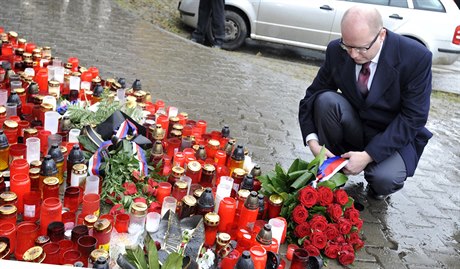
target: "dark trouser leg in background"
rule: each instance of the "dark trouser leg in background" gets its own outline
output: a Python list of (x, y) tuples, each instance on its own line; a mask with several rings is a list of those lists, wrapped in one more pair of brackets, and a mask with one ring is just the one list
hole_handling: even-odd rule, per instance
[(215, 41), (215, 45), (221, 46), (223, 44), (225, 37), (225, 17), (224, 0), (215, 0), (213, 1), (212, 2), (212, 27), (214, 35)]
[(202, 43), (203, 45), (205, 36), (206, 30), (208, 24), (211, 11), (212, 4), (211, 3), (215, 1), (213, 0), (200, 0), (199, 6), (198, 19), (197, 27), (193, 33), (192, 34), (192, 40), (198, 43)]
[[(365, 149), (362, 123), (356, 111), (350, 104), (341, 94), (334, 92), (326, 92), (317, 96), (314, 107), (314, 116), (320, 142), (320, 144), (324, 144), (330, 151), (337, 155), (343, 154), (348, 151), (361, 151)], [(380, 163), (370, 163), (364, 170), (364, 176), (373, 192), (377, 195), (387, 195), (395, 192), (402, 188), (407, 175), (405, 164), (399, 153), (395, 153)]]

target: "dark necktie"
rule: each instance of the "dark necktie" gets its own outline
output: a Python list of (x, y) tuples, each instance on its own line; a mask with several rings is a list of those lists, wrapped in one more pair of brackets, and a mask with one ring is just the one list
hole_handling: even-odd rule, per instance
[(367, 97), (368, 92), (368, 88), (367, 86), (370, 75), (370, 70), (369, 66), (371, 62), (368, 62), (363, 64), (358, 77), (357, 86), (363, 97)]

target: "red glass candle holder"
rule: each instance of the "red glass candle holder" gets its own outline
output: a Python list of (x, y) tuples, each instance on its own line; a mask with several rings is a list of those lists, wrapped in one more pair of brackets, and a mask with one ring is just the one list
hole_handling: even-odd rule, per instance
[(291, 263), (291, 269), (301, 269), (308, 268), (308, 262), (309, 256), (308, 251), (302, 248), (297, 248), (299, 249), (295, 249), (293, 253), (293, 257)]
[(50, 242), (42, 246), (43, 250), (46, 254), (45, 258), (42, 263), (49, 264), (56, 264), (56, 265), (60, 264), (60, 246), (59, 244), (54, 242)]
[(176, 166), (184, 167), (185, 163), (185, 154), (183, 152), (179, 151), (174, 154), (173, 163), (172, 165), (173, 167)]
[(81, 224), (74, 227), (71, 232), (71, 240), (74, 244), (75, 248), (77, 247), (77, 243), (79, 238), (86, 235), (89, 235), (89, 230), (87, 226), (85, 225)]
[(160, 182), (158, 185), (157, 189), (157, 193), (156, 198), (159, 203), (162, 204), (165, 197), (170, 196), (172, 191), (172, 185), (168, 182)]
[(166, 154), (172, 159), (175, 153), (179, 151), (180, 150), (181, 140), (181, 139), (174, 137), (172, 137), (167, 139)]
[(73, 242), (69, 239), (64, 239), (58, 242), (60, 249), (60, 256), (62, 257), (63, 255), (67, 250), (74, 249), (75, 246)]
[(294, 251), (299, 248), (299, 246), (295, 244), (290, 244), (287, 246), (286, 257), (290, 262), (293, 259)]
[(37, 84), (38, 84), (39, 92), (42, 95), (47, 95), (48, 93), (48, 73), (47, 68), (40, 68), (36, 74), (35, 75), (34, 79)]
[(26, 174), (18, 173), (11, 176), (10, 185), (10, 190), (15, 193), (16, 193), (17, 197), (17, 205), (18, 213), (22, 214), (24, 211), (23, 197), (25, 193), (27, 193), (31, 191), (31, 185), (28, 173)]
[(204, 120), (198, 120), (196, 123), (196, 125), (199, 129), (200, 130), (200, 134), (202, 135), (206, 133), (207, 126), (207, 122)]
[(70, 212), (76, 212), (78, 209), (79, 205), (80, 187), (74, 186), (69, 186), (71, 187), (67, 187), (64, 194), (64, 207), (69, 209)]
[(90, 215), (88, 214), (99, 216), (100, 206), (100, 195), (95, 193), (88, 193), (83, 196), (82, 210), (82, 214), (85, 215)]
[(64, 224), (66, 232), (67, 230), (71, 230), (75, 227), (76, 219), (76, 214), (77, 213), (68, 211), (63, 213), (62, 214), (62, 221)]
[(41, 196), (40, 192), (36, 191), (31, 191), (24, 194), (23, 199), (24, 210), (23, 219), (26, 221), (32, 221), (34, 222), (38, 220), (40, 216), (40, 210), (42, 199), (41, 201)]
[(18, 142), (17, 137), (18, 139), (17, 132), (17, 128), (13, 129), (4, 128), (3, 130), (5, 135), (6, 135), (8, 142), (11, 145), (16, 144)]
[(117, 214), (115, 218), (115, 228), (118, 233), (127, 233), (128, 231), (129, 224), (130, 220), (130, 215), (125, 213), (121, 213), (123, 214)]
[(26, 159), (26, 155), (27, 147), (25, 144), (13, 144), (14, 145), (11, 145), (9, 150), (10, 160), (10, 164), (13, 160), (18, 159)]
[(229, 232), (231, 225), (234, 221), (236, 210), (237, 204), (236, 206), (236, 201), (234, 198), (230, 197), (224, 197), (220, 202), (219, 206), (218, 213), (220, 217), (220, 222), (218, 227), (218, 231), (221, 232)]
[(29, 174), (29, 168), (30, 168), (29, 164), (26, 159), (16, 159), (12, 161), (10, 165), (10, 175), (11, 177), (15, 175), (16, 174)]
[(226, 164), (226, 156), (227, 158), (225, 151), (221, 150), (217, 150), (214, 157), (214, 162), (216, 166), (221, 166)]
[(5, 223), (0, 225), (0, 236), (3, 236), (8, 238), (10, 242), (10, 246), (9, 255), (13, 253), (14, 253), (16, 246), (16, 225), (11, 223)]
[(43, 156), (47, 154), (48, 146), (48, 136), (52, 135), (51, 134), (51, 132), (47, 130), (39, 130), (38, 135), (39, 140), (40, 138), (40, 151)]
[(72, 72), (76, 72), (78, 71), (79, 63), (79, 59), (76, 57), (69, 57), (67, 61), (68, 64), (69, 62), (72, 66)]
[[(19, 137), (23, 137), (24, 135), (24, 129), (30, 128), (30, 122), (26, 120), (20, 120), (18, 123), (18, 135)], [(22, 107), (23, 114), (25, 114), (24, 111), (25, 109), (27, 113), (27, 110), (29, 106), (28, 105), (27, 107), (25, 102), (23, 102)], [(30, 114), (32, 110), (33, 109), (30, 109)], [(23, 143), (25, 143), (24, 140)], [(25, 158), (24, 156), (23, 158)]]
[(267, 260), (267, 253), (265, 249), (261, 246), (259, 245), (255, 245), (250, 248), (251, 257), (253, 261), (254, 265), (254, 269), (265, 269)]
[(100, 219), (108, 219), (113, 226), (115, 223), (115, 219), (114, 215), (108, 214), (102, 214), (104, 215), (100, 215), (99, 218)]
[(227, 255), (227, 256), (222, 259), (220, 267), (222, 269), (234, 269), (238, 260), (241, 255), (239, 251), (235, 250), (234, 250)]
[(91, 253), (96, 247), (97, 243), (97, 239), (94, 237), (89, 235), (85, 235), (85, 236), (80, 237), (77, 242), (78, 249), (82, 255), (84, 265), (87, 266), (88, 262), (88, 259)]
[(38, 237), (39, 233), (39, 227), (36, 223), (30, 222), (22, 222), (17, 226), (16, 243), (16, 247), (14, 253), (16, 259), (19, 260), (23, 260), (23, 256), (24, 252), (35, 245), (35, 239)]
[(82, 259), (83, 259), (81, 254), (80, 251), (79, 251), (75, 249), (70, 249), (66, 251), (65, 251), (61, 257), (60, 263), (63, 265), (68, 264), (72, 264), (72, 265), (78, 261), (82, 261)]
[(35, 47), (37, 47), (35, 43), (27, 42), (26, 46), (25, 47), (25, 52), (29, 53), (33, 53), (33, 50), (37, 48)]
[(62, 206), (61, 202), (59, 198), (51, 197), (46, 199), (45, 199), (42, 204), (40, 212), (40, 235), (46, 235), (47, 233), (47, 228), (50, 223), (56, 221), (62, 221)]
[(50, 239), (51, 242), (59, 242), (59, 241), (64, 239), (65, 227), (63, 222), (61, 221), (54, 221), (49, 224), (47, 228), (47, 234)]
[[(162, 114), (158, 116), (156, 120), (156, 124), (160, 124), (164, 130), (167, 135), (168, 131), (169, 123), (169, 118), (165, 115)], [(158, 108), (157, 109), (158, 111)]]

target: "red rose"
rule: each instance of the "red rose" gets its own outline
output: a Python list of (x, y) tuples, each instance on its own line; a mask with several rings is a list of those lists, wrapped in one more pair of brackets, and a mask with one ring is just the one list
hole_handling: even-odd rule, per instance
[(149, 185), (153, 188), (159, 187), (158, 186), (158, 181), (157, 183), (154, 179), (150, 178), (147, 180), (148, 185)]
[(360, 217), (360, 212), (357, 210), (353, 208), (347, 208), (344, 213), (344, 216), (351, 221), (354, 225), (359, 221)]
[(133, 202), (141, 202), (147, 204), (146, 198), (142, 197), (137, 197), (133, 199)]
[(362, 227), (363, 223), (363, 222), (360, 218), (357, 222), (357, 223), (354, 224), (357, 229), (357, 231), (360, 231)]
[(350, 233), (352, 226), (351, 222), (349, 220), (342, 217), (338, 219), (339, 229), (340, 233), (344, 235)]
[(148, 185), (144, 185), (142, 189), (142, 191), (145, 195), (150, 196), (154, 196), (154, 193), (156, 193), (156, 190), (154, 188), (147, 184)]
[(346, 251), (342, 251), (339, 253), (339, 257), (338, 259), (340, 264), (345, 265), (349, 265), (353, 263), (355, 258), (355, 256), (354, 252)]
[(328, 258), (335, 259), (337, 258), (340, 250), (340, 248), (337, 244), (331, 243), (327, 245), (324, 251), (324, 253)]
[(134, 170), (132, 173), (134, 180), (132, 181), (136, 182), (140, 182), (144, 180), (143, 179), (139, 171), (138, 170)]
[(354, 252), (354, 248), (349, 244), (345, 244), (347, 243), (343, 244), (341, 247), (341, 250), (339, 251), (344, 252)]
[(349, 244), (353, 244), (354, 243), (358, 240), (359, 240), (359, 234), (356, 232), (352, 232), (354, 233), (350, 233), (350, 234), (347, 240), (346, 240)]
[(308, 236), (311, 234), (311, 230), (310, 226), (308, 222), (305, 222), (300, 224), (295, 227), (294, 232), (295, 236), (299, 238), (304, 238), (302, 237)]
[(333, 223), (329, 223), (327, 226), (326, 230), (324, 231), (328, 240), (333, 240), (339, 236), (339, 234), (338, 225)]
[(122, 187), (126, 189), (125, 190), (123, 193), (126, 195), (133, 195), (137, 193), (137, 189), (135, 183), (131, 182), (126, 182), (122, 184)]
[(325, 206), (330, 205), (333, 201), (334, 196), (332, 191), (330, 188), (323, 186), (322, 186), (318, 188), (318, 200), (320, 205)]
[(328, 223), (325, 217), (321, 215), (314, 215), (312, 219), (310, 221), (310, 226), (313, 231), (325, 231), (325, 230), (327, 227)]
[(335, 202), (343, 206), (344, 205), (348, 202), (348, 195), (345, 190), (341, 189), (339, 189), (334, 192), (334, 194)]
[(159, 203), (155, 201), (153, 202), (151, 202), (148, 209), (149, 214), (150, 212), (154, 212), (161, 213), (161, 207), (160, 203)]
[(303, 205), (308, 208), (310, 208), (316, 204), (317, 202), (318, 197), (318, 193), (316, 189), (310, 186), (308, 186), (299, 191), (299, 199), (302, 205)]
[(360, 249), (364, 247), (364, 242), (360, 239), (359, 239), (354, 243), (353, 244), (353, 248), (356, 250), (354, 251), (359, 251)]
[(324, 233), (320, 231), (315, 231), (317, 232), (313, 232), (310, 237), (311, 243), (312, 245), (321, 250), (322, 249), (326, 246), (327, 240), (327, 238), (325, 234)]
[(339, 234), (339, 236), (338, 236), (334, 239), (333, 240), (335, 243), (340, 244), (346, 243), (345, 238), (344, 239), (343, 235)]
[(320, 251), (315, 246), (311, 244), (305, 244), (305, 240), (304, 243), (303, 248), (308, 252), (309, 256), (318, 256), (320, 255)]
[(341, 217), (342, 217), (343, 212), (342, 208), (339, 204), (333, 203), (335, 204), (330, 204), (327, 208), (327, 212), (331, 219), (335, 222)]
[(109, 214), (111, 215), (115, 215), (125, 213), (125, 212), (124, 208), (122, 204), (117, 204), (115, 205), (110, 209)]
[(297, 205), (294, 209), (292, 213), (292, 219), (298, 224), (304, 223), (308, 217), (308, 212), (306, 208), (305, 210), (305, 207), (301, 205)]

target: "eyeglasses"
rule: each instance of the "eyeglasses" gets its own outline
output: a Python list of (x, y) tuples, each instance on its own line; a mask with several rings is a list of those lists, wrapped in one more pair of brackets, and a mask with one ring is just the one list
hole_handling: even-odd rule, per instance
[(380, 29), (377, 34), (371, 42), (368, 47), (357, 47), (349, 46), (343, 43), (343, 39), (341, 38), (339, 43), (340, 43), (341, 48), (349, 52), (353, 49), (358, 53), (366, 53), (374, 44), (377, 40), (378, 36), (379, 36), (382, 29)]

